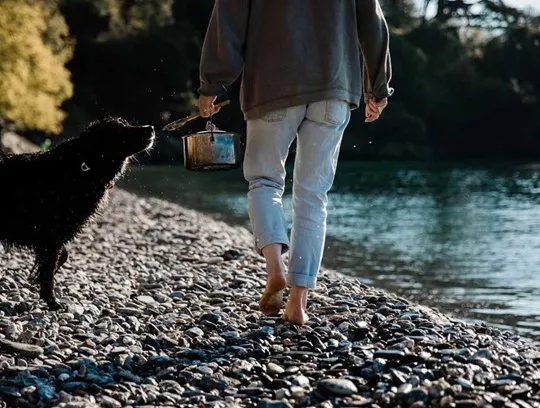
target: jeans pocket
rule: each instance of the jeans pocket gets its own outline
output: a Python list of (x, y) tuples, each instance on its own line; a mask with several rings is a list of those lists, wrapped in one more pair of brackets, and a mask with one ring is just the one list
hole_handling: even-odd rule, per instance
[(326, 103), (325, 111), (325, 121), (329, 124), (333, 125), (338, 126), (345, 124), (348, 119), (350, 110), (349, 105), (347, 102), (339, 100), (329, 100), (324, 102)]
[(280, 109), (282, 110), (278, 110), (270, 112), (264, 115), (261, 119), (266, 122), (272, 123), (279, 122), (283, 121), (285, 119), (287, 110), (285, 109)]

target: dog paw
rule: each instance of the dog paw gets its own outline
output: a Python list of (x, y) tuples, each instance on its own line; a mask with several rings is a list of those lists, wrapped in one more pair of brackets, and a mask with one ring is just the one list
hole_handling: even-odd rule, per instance
[(59, 303), (56, 299), (53, 299), (46, 301), (48, 307), (50, 311), (53, 311), (64, 310), (67, 308), (61, 303)]

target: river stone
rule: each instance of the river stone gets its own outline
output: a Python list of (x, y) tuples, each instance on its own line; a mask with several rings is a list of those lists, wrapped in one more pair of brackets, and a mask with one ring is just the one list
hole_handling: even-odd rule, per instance
[(457, 384), (461, 385), (464, 389), (468, 389), (469, 390), (473, 389), (473, 385), (472, 382), (466, 379), (460, 377), (455, 380)]
[(274, 363), (270, 362), (267, 366), (267, 371), (269, 375), (277, 375), (281, 374), (285, 372), (285, 369), (278, 365)]
[(291, 405), (286, 401), (271, 400), (267, 399), (262, 399), (264, 400), (260, 400), (257, 406), (257, 408), (292, 408), (292, 405)]
[(197, 368), (197, 371), (201, 373), (202, 374), (207, 375), (211, 375), (215, 372), (210, 367), (206, 366), (201, 366)]
[(319, 392), (324, 395), (332, 394), (337, 395), (346, 396), (358, 393), (358, 389), (352, 381), (344, 379), (323, 379), (317, 383), (317, 388)]
[(189, 329), (185, 332), (195, 338), (202, 337), (204, 336), (204, 331), (198, 327), (193, 327)]
[(303, 388), (309, 387), (310, 383), (308, 378), (302, 375), (301, 375), (294, 377), (292, 380), (292, 382), (301, 387), (305, 387)]
[[(262, 317), (258, 309), (259, 296), (265, 282), (264, 262), (251, 252), (252, 238), (249, 232), (224, 224), (198, 213), (160, 200), (142, 199), (116, 188), (111, 193), (112, 204), (102, 222), (91, 224), (73, 246), (60, 292), (72, 307), (62, 313), (49, 313), (30, 289), (21, 274), (31, 264), (29, 254), (0, 250), (0, 336), (28, 347), (43, 347), (43, 355), (33, 358), (0, 349), (0, 401), (9, 399), (8, 404), (24, 407), (50, 406), (51, 397), (58, 408), (95, 407), (158, 407), (189, 406), (304, 407), (373, 406), (388, 407), (469, 406), (473, 401), (492, 407), (530, 408), (538, 398), (540, 374), (538, 351), (510, 333), (480, 325), (472, 325), (400, 299), (351, 279), (338, 279), (330, 272), (321, 270), (320, 289), (309, 298), (317, 310), (307, 326), (299, 328), (285, 323), (278, 317)], [(242, 258), (214, 266), (202, 264), (201, 260), (221, 255), (228, 248), (238, 248)], [(183, 233), (196, 234), (197, 240), (185, 243), (177, 237)], [(32, 299), (24, 311), (16, 306), (25, 299)]]
[(75, 304), (69, 304), (68, 307), (68, 312), (74, 315), (83, 315), (84, 313), (84, 309), (81, 305)]
[(475, 352), (472, 356), (469, 357), (469, 360), (473, 360), (479, 358), (490, 360), (492, 359), (493, 353), (488, 349), (479, 349), (479, 350)]
[(474, 408), (479, 406), (476, 400), (470, 399), (464, 399), (462, 400), (456, 400), (455, 403), (454, 402), (456, 408)]
[(141, 314), (142, 312), (141, 310), (133, 307), (122, 307), (118, 309), (118, 313), (134, 316)]
[(62, 373), (58, 376), (58, 380), (62, 382), (65, 382), (70, 379), (70, 375), (66, 373)]
[(24, 343), (19, 343), (4, 339), (0, 339), (0, 349), (7, 353), (14, 353), (22, 356), (33, 357), (38, 357), (43, 354), (44, 350), (42, 347), (37, 346)]
[(101, 399), (101, 403), (100, 405), (105, 408), (121, 408), (122, 406), (122, 404), (120, 402), (113, 398), (108, 396), (102, 396)]
[(413, 388), (412, 384), (408, 383), (404, 383), (398, 388), (397, 393), (399, 395), (404, 395), (410, 393)]
[(417, 387), (418, 388), (413, 388), (408, 394), (408, 400), (411, 404), (418, 401), (421, 402), (426, 402), (428, 398), (429, 394), (427, 390), (423, 388)]
[(406, 354), (402, 351), (396, 350), (378, 350), (374, 352), (374, 357), (379, 358), (381, 358), (389, 360), (398, 360), (402, 359), (405, 355)]
[(151, 296), (145, 295), (141, 295), (137, 297), (137, 300), (141, 302), (141, 303), (148, 304), (156, 303), (155, 299)]

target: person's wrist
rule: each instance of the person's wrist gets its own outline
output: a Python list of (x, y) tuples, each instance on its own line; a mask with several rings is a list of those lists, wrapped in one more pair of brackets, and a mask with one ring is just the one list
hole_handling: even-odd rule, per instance
[(199, 97), (200, 96), (210, 97), (212, 96), (216, 97), (216, 98), (222, 95), (226, 94), (226, 89), (223, 85), (219, 85), (201, 84), (201, 85), (198, 90)]

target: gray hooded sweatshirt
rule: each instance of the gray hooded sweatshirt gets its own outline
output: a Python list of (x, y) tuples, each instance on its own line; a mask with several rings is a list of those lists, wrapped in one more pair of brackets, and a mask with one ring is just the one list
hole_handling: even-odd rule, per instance
[(246, 119), (255, 119), (275, 110), (327, 100), (343, 100), (349, 102), (353, 109), (358, 107), (363, 93), (366, 102), (373, 98), (379, 99), (390, 96), (394, 90), (388, 86), (391, 78), (391, 65), (389, 49), (389, 31), (378, 0), (216, 0), (202, 50), (200, 69), (200, 95), (219, 96), (242, 74), (241, 105)]

